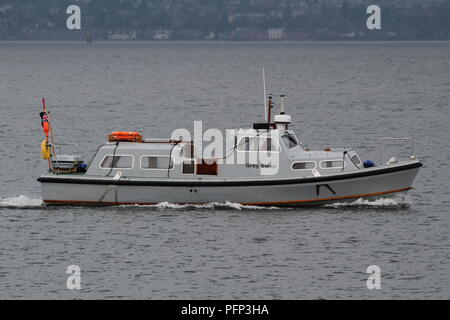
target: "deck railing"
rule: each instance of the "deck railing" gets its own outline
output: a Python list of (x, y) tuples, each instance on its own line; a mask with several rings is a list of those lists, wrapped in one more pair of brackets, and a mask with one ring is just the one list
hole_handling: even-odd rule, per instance
[(415, 157), (415, 151), (414, 147), (415, 142), (413, 138), (396, 138), (386, 137), (388, 138), (383, 138), (379, 140), (378, 139), (379, 153), (379, 164), (383, 163), (382, 162), (382, 147), (384, 142), (389, 141), (408, 141), (410, 142), (411, 152), (411, 159), (414, 159)]

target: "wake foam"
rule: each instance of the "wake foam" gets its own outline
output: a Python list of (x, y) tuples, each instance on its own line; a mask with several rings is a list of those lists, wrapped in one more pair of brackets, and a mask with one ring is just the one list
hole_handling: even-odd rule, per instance
[(405, 197), (397, 197), (393, 198), (388, 198), (368, 199), (364, 199), (360, 198), (354, 201), (350, 202), (341, 202), (324, 205), (326, 207), (336, 208), (347, 207), (362, 207), (385, 208), (392, 208), (405, 206), (409, 205)]
[(42, 203), (42, 199), (35, 199), (22, 195), (18, 195), (20, 196), (4, 198), (0, 198), (0, 208), (26, 208), (41, 207)]
[[(224, 209), (245, 210), (264, 210), (293, 209), (288, 207), (263, 206), (249, 205), (245, 205), (228, 201), (223, 203), (218, 202), (214, 202), (203, 204), (179, 204), (167, 202), (161, 202), (157, 204), (149, 205), (121, 205), (118, 207), (129, 207), (163, 209), (193, 209), (216, 210)], [(385, 208), (396, 208), (409, 205), (407, 198), (398, 196), (393, 198), (363, 199), (362, 198), (349, 202), (337, 202), (323, 205), (323, 207), (334, 208), (352, 207)], [(0, 208), (41, 208), (43, 204), (42, 199), (31, 198), (24, 195), (20, 195), (15, 197), (10, 197), (0, 198)]]
[(166, 209), (224, 209), (247, 210), (269, 210), (280, 209), (279, 207), (275, 207), (271, 206), (272, 207), (249, 205), (243, 205), (238, 203), (228, 202), (228, 201), (223, 203), (215, 202), (208, 203), (204, 204), (178, 204), (166, 202), (162, 202), (157, 204), (151, 205), (121, 205), (121, 207), (141, 207), (145, 208)]

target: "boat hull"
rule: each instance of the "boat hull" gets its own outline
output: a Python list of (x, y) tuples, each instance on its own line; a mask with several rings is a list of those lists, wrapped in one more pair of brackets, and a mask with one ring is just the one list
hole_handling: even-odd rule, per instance
[(296, 179), (281, 179), (244, 181), (204, 181), (137, 180), (128, 179), (116, 181), (102, 177), (101, 179), (79, 178), (71, 178), (44, 176), (38, 179), (42, 185), (43, 202), (48, 205), (149, 205), (164, 202), (180, 204), (189, 204), (222, 203), (229, 202), (247, 205), (276, 206), (307, 206), (355, 200), (361, 198), (372, 198), (391, 197), (397, 194), (406, 192), (411, 189), (414, 180), (422, 164), (417, 162), (384, 168), (363, 170), (359, 173), (343, 174), (325, 177)]

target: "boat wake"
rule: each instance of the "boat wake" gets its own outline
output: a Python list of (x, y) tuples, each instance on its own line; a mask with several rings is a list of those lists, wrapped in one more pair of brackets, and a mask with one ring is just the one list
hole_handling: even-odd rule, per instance
[(28, 197), (24, 195), (20, 195), (15, 197), (0, 198), (0, 208), (40, 208), (42, 205), (42, 200), (40, 199), (36, 199)]
[[(203, 204), (179, 204), (167, 202), (161, 202), (157, 204), (147, 205), (120, 205), (117, 207), (130, 208), (152, 208), (157, 210), (164, 209), (174, 209), (172, 210), (189, 209), (218, 210), (234, 209), (232, 210), (277, 210), (281, 209), (285, 210), (293, 208), (285, 207), (267, 206), (245, 205), (239, 203), (227, 202), (222, 203), (214, 202)], [(370, 200), (366, 199), (360, 199), (350, 202), (340, 202), (323, 205), (323, 207), (332, 208), (358, 207), (373, 208), (397, 208), (410, 205), (409, 204), (405, 197), (398, 197), (394, 198), (382, 198)], [(43, 208), (43, 203), (41, 199), (31, 198), (24, 195), (20, 195), (15, 197), (10, 197), (0, 198), (0, 208)]]
[(409, 206), (408, 200), (404, 197), (396, 197), (394, 198), (390, 198), (368, 199), (363, 199), (361, 198), (351, 202), (343, 202), (335, 203), (324, 205), (324, 207), (334, 208), (351, 207), (379, 208), (396, 208)]
[(145, 208), (166, 209), (205, 209), (212, 210), (210, 209), (218, 210), (223, 209), (246, 210), (271, 210), (280, 209), (282, 208), (270, 206), (272, 207), (249, 205), (243, 205), (238, 203), (228, 202), (228, 201), (223, 203), (215, 202), (208, 203), (204, 204), (178, 204), (166, 202), (162, 202), (157, 204), (151, 205), (122, 205), (119, 207), (141, 207)]

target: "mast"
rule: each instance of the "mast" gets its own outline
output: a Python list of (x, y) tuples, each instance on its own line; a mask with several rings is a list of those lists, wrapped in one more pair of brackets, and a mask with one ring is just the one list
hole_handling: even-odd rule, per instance
[(264, 120), (267, 121), (268, 117), (266, 106), (267, 106), (266, 93), (266, 86), (265, 71), (264, 66), (262, 70), (263, 76), (263, 83), (264, 105)]
[(269, 94), (268, 98), (267, 111), (268, 116), (267, 119), (268, 130), (270, 129), (271, 121), (271, 117), (272, 101), (272, 94)]

